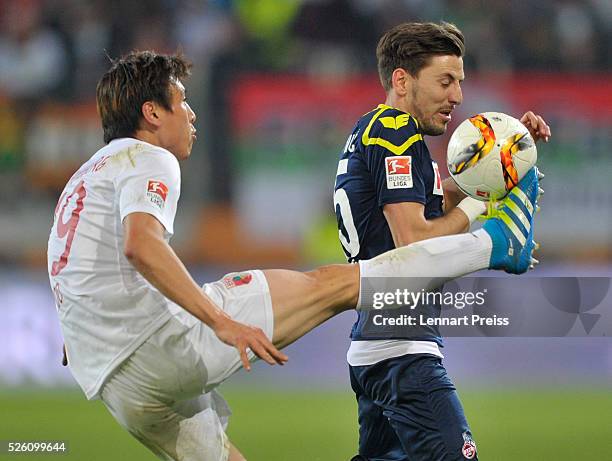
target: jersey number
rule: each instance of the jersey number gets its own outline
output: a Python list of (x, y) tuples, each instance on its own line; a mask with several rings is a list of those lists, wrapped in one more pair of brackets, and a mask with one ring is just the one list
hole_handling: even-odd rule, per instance
[(334, 192), (334, 208), (339, 209), (342, 220), (348, 239), (345, 236), (341, 229), (339, 229), (339, 238), (342, 245), (346, 252), (353, 258), (359, 254), (360, 249), (360, 245), (356, 228), (354, 223), (351, 209), (347, 194), (344, 189), (340, 188)]
[[(51, 272), (52, 277), (58, 275), (67, 264), (72, 244), (81, 213), (84, 205), (83, 203), (86, 193), (84, 185), (84, 181), (80, 181), (71, 194), (67, 195), (65, 199), (60, 198), (60, 203), (63, 202), (56, 219), (57, 223), (57, 236), (61, 239), (67, 236), (65, 247), (63, 252), (58, 260), (53, 262)], [(63, 217), (65, 210), (73, 196), (76, 196), (76, 204), (67, 222), (63, 222)]]

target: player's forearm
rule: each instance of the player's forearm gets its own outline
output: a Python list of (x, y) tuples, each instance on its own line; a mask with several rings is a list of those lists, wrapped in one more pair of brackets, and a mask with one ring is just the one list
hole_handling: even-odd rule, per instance
[(466, 196), (458, 187), (452, 178), (447, 178), (442, 181), (443, 185), (444, 197), (444, 212), (447, 213), (456, 207)]
[(155, 237), (143, 239), (126, 250), (126, 256), (132, 265), (154, 286), (165, 296), (188, 311), (203, 322), (214, 328), (218, 321), (228, 316), (209, 300), (196, 283), (173, 250), (165, 240)]
[(464, 232), (469, 226), (469, 220), (465, 213), (459, 209), (454, 208), (446, 214), (439, 218), (428, 220), (423, 220), (421, 225), (399, 228), (395, 233), (392, 228), (392, 234), (396, 247), (403, 246), (420, 241), (436, 237), (458, 234)]

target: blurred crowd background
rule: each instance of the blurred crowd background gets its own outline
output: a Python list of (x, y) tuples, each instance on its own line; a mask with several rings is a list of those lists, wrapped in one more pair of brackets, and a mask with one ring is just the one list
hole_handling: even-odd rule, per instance
[[(532, 276), (599, 276), (612, 277), (612, 2), (605, 0), (0, 0), (0, 359), (0, 406), (3, 412), (0, 439), (70, 438), (75, 459), (114, 459), (122, 443), (137, 448), (100, 407), (85, 405), (68, 370), (60, 366), (62, 339), (46, 272), (46, 244), (55, 204), (68, 177), (103, 144), (95, 103), (95, 85), (112, 60), (133, 49), (153, 49), (160, 52), (181, 51), (194, 62), (193, 75), (186, 84), (189, 102), (197, 114), (198, 141), (183, 168), (182, 194), (172, 243), (198, 281), (212, 281), (227, 271), (256, 267), (305, 268), (344, 260), (338, 240), (332, 197), (337, 158), (355, 121), (385, 99), (376, 71), (375, 47), (381, 33), (401, 21), (454, 21), (466, 36), (464, 102), (454, 113), (449, 133), (466, 117), (488, 110), (520, 115), (530, 109), (544, 116), (552, 128), (552, 142), (538, 146), (539, 165), (546, 174), (542, 207), (535, 230), (542, 262)], [(605, 419), (612, 379), (612, 345), (608, 338), (448, 338), (445, 363), (469, 403), (466, 408), (484, 454), (495, 459), (606, 459), (612, 449)], [(327, 323), (288, 349), (291, 361), (282, 369), (256, 365), (253, 373), (236, 376), (232, 405), (241, 397), (256, 407), (240, 413), (233, 423), (252, 438), (246, 455), (285, 442), (291, 455), (251, 459), (342, 459), (355, 453), (356, 423), (344, 357), (354, 313), (347, 313)], [(254, 386), (268, 386), (276, 392), (290, 392), (290, 405), (273, 412), (269, 397), (251, 399)], [(438, 164), (444, 165), (447, 135), (426, 140)], [(589, 314), (592, 320), (611, 307), (609, 292)], [(318, 443), (327, 435), (333, 456), (319, 456)], [(67, 387), (70, 397), (64, 401), (54, 397)], [(140, 456), (125, 454), (125, 459), (149, 459), (141, 448)], [(578, 284), (588, 299), (588, 283)], [(575, 313), (578, 336), (583, 326)], [(325, 411), (312, 409), (322, 400)], [(292, 415), (296, 424), (285, 424)]]
[[(546, 174), (544, 199), (536, 230), (541, 247), (541, 267), (533, 274), (547, 276), (612, 275), (612, 2), (605, 0), (269, 0), (0, 0), (0, 300), (0, 339), (0, 390), (29, 384), (51, 386), (73, 383), (69, 373), (58, 365), (61, 342), (55, 310), (46, 275), (46, 243), (55, 203), (67, 178), (103, 144), (95, 103), (95, 84), (111, 60), (133, 49), (153, 49), (160, 52), (182, 51), (195, 63), (191, 79), (186, 83), (189, 101), (197, 115), (198, 139), (190, 159), (183, 166), (183, 185), (173, 244), (200, 282), (214, 279), (227, 270), (255, 267), (306, 267), (344, 259), (338, 241), (332, 198), (337, 158), (355, 121), (385, 99), (376, 74), (375, 46), (381, 33), (398, 22), (419, 20), (455, 22), (466, 35), (464, 102), (455, 113), (449, 132), (466, 117), (482, 111), (500, 111), (518, 116), (531, 109), (543, 115), (552, 127), (552, 142), (539, 146), (539, 164)], [(477, 382), (479, 386), (537, 381), (559, 386), (572, 382), (610, 385), (612, 378), (612, 348), (608, 340), (595, 338), (475, 340), (449, 339), (447, 366), (459, 382)], [(339, 384), (348, 392), (344, 358), (352, 314), (347, 314), (305, 338), (289, 351), (293, 361), (284, 370), (265, 370), (254, 377), (281, 386), (293, 381), (302, 386)], [(444, 164), (447, 135), (427, 141), (440, 165)]]
[[(94, 101), (96, 81), (114, 58), (134, 49), (152, 49), (162, 52), (183, 51), (194, 63), (193, 76), (188, 84), (190, 102), (198, 115), (199, 140), (184, 172), (182, 203), (175, 242), (181, 254), (194, 264), (283, 265), (311, 264), (341, 259), (331, 207), (331, 193), (337, 155), (355, 119), (385, 99), (376, 75), (375, 45), (382, 32), (401, 21), (442, 19), (456, 23), (464, 31), (467, 41), (465, 100), (450, 129), (465, 117), (486, 110), (506, 111), (518, 116), (529, 108), (543, 113), (553, 128), (552, 144), (540, 148), (541, 166), (551, 174), (542, 228), (546, 250), (553, 259), (610, 261), (611, 192), (605, 184), (612, 173), (609, 151), (611, 128), (612, 3), (602, 0), (489, 1), (465, 0), (153, 0), (145, 2), (109, 0), (0, 0), (0, 195), (0, 261), (44, 268), (45, 241), (55, 200), (68, 176), (103, 143)], [(435, 158), (444, 162), (446, 136), (429, 140)], [(592, 220), (599, 225), (588, 226), (588, 245), (573, 239), (578, 227)]]

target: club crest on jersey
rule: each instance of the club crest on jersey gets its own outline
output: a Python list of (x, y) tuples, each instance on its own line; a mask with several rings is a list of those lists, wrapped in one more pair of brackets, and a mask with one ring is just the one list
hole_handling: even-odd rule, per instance
[(252, 279), (252, 274), (248, 273), (243, 274), (239, 274), (231, 276), (227, 276), (223, 278), (223, 283), (225, 287), (229, 289), (233, 288), (237, 286), (246, 285), (250, 283)]
[(385, 158), (387, 189), (413, 188), (413, 183), (411, 163), (412, 157), (410, 156), (394, 156)]
[(165, 204), (168, 192), (168, 188), (163, 182), (155, 180), (148, 180), (147, 191), (147, 198), (155, 205), (162, 209)]
[(462, 449), (462, 454), (464, 458), (469, 460), (474, 459), (477, 453), (476, 445), (474, 441), (470, 435), (466, 431), (462, 434), (464, 442)]

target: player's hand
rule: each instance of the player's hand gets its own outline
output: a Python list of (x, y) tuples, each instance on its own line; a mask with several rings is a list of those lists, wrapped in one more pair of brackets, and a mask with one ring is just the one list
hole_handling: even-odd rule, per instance
[(551, 131), (549, 127), (541, 116), (535, 114), (531, 111), (527, 111), (520, 119), (520, 120), (525, 126), (529, 131), (531, 135), (535, 142), (536, 142), (542, 139), (546, 142), (548, 142), (551, 135)]
[(266, 336), (264, 332), (259, 328), (243, 324), (229, 318), (225, 318), (214, 329), (215, 333), (219, 339), (225, 343), (238, 349), (243, 366), (248, 372), (252, 368), (247, 355), (247, 348), (251, 349), (255, 355), (271, 365), (279, 364), (283, 365), (289, 358), (277, 349)]

